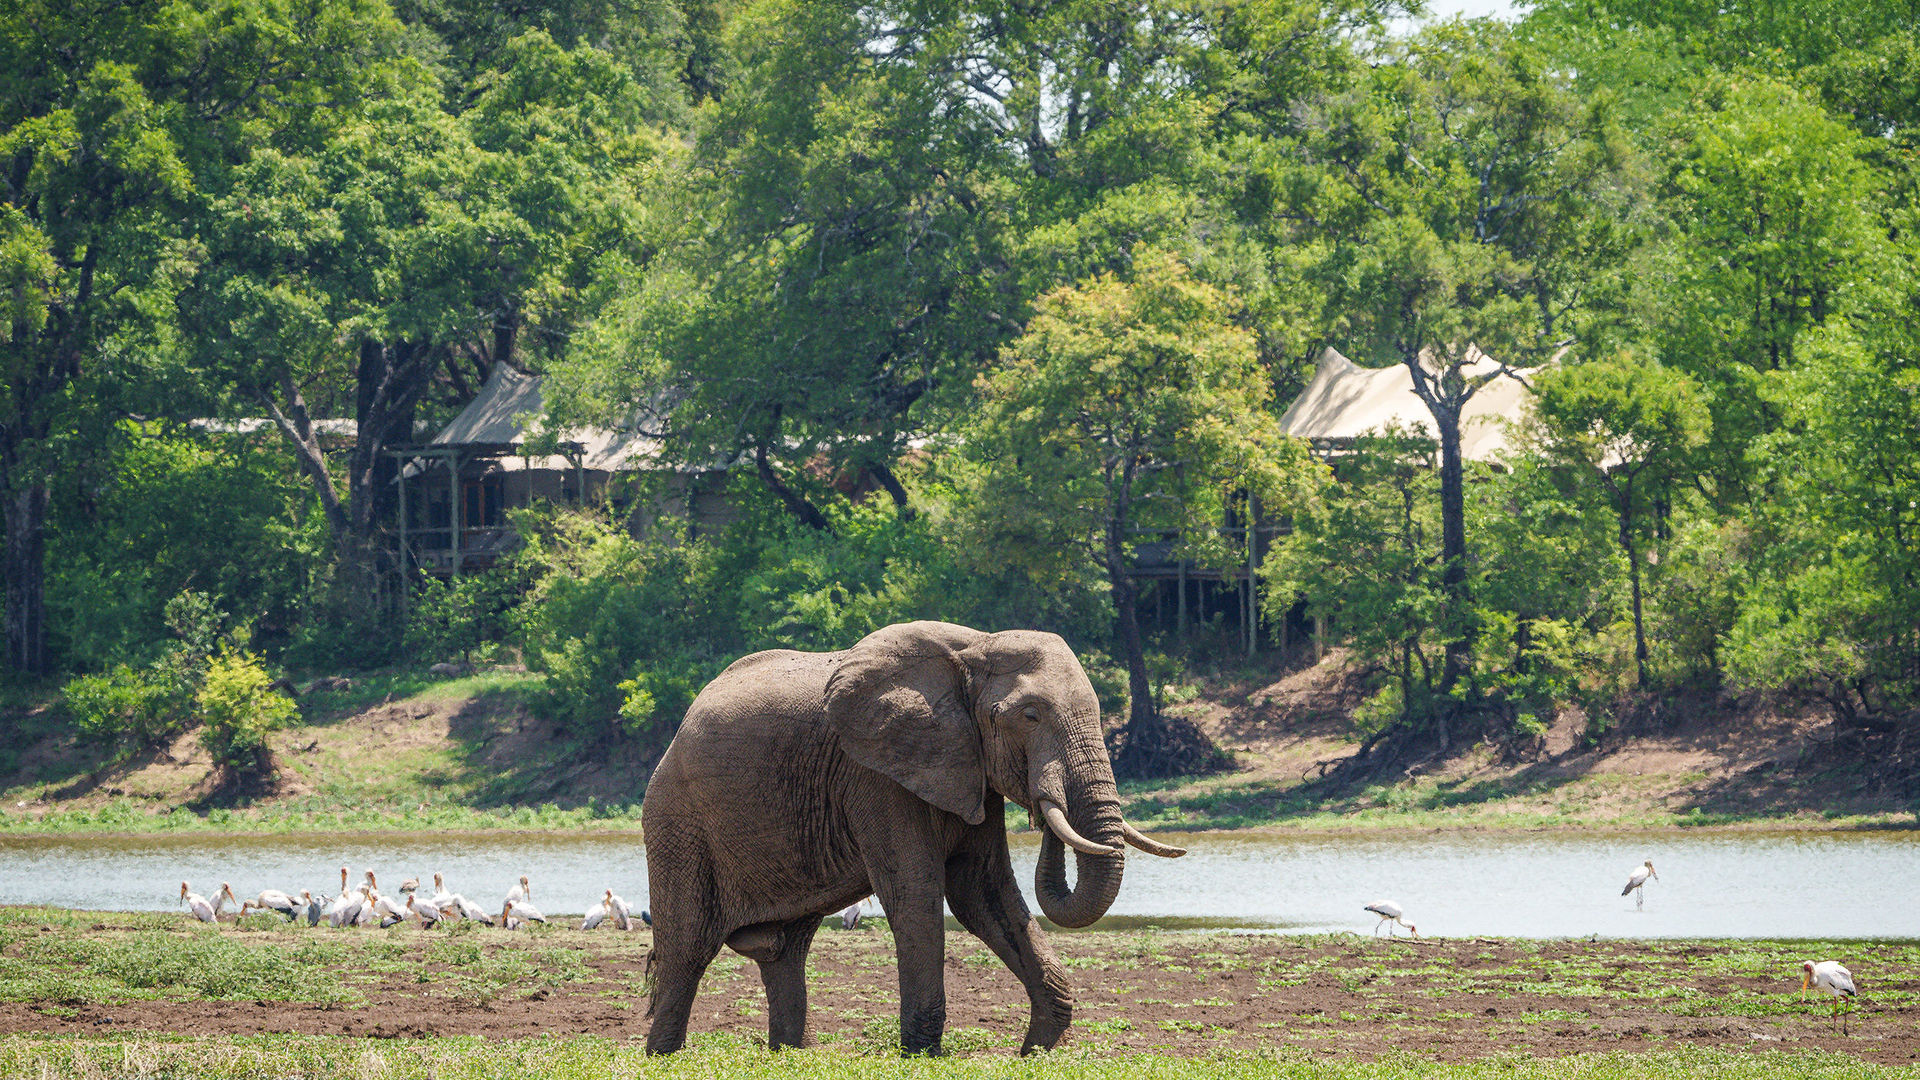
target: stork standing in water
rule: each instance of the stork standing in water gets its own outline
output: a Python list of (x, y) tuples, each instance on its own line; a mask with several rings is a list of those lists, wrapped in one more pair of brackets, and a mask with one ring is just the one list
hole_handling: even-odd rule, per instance
[(1406, 927), (1412, 937), (1418, 938), (1417, 926), (1405, 921), (1403, 908), (1398, 904), (1390, 900), (1380, 900), (1366, 906), (1363, 910), (1377, 915), (1379, 919), (1374, 930), (1376, 936), (1381, 926), (1386, 926), (1390, 937), (1394, 936), (1393, 925), (1397, 923)]
[(1658, 880), (1657, 875), (1650, 860), (1646, 860), (1641, 866), (1633, 869), (1621, 894), (1623, 897), (1631, 893), (1636, 896), (1636, 910), (1643, 908), (1644, 902), (1644, 893), (1640, 891), (1649, 878)]
[(1800, 995), (1803, 1000), (1809, 987), (1821, 989), (1834, 997), (1834, 1015), (1841, 1018), (1843, 1034), (1847, 1033), (1845, 1014), (1841, 1010), (1843, 1001), (1855, 998), (1857, 994), (1856, 986), (1849, 970), (1836, 961), (1808, 962), (1803, 963), (1803, 980)]

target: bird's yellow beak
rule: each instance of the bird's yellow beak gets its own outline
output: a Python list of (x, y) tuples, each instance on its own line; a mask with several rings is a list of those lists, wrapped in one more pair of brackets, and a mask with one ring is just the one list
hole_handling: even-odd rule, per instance
[(1810, 985), (1810, 977), (1803, 972), (1803, 978), (1802, 985), (1800, 989), (1800, 998), (1804, 999), (1805, 994)]

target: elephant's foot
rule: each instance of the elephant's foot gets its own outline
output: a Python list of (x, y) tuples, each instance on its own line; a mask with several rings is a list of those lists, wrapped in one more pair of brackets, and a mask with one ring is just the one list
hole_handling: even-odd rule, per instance
[(1021, 1051), (1023, 1055), (1040, 1050), (1052, 1049), (1059, 1045), (1071, 1024), (1072, 1002), (1068, 1001), (1036, 1002), (1030, 1015), (1029, 1027), (1023, 1040)]
[(945, 1022), (945, 1012), (943, 1007), (907, 1015), (903, 1010), (901, 1043), (903, 1056), (925, 1055), (930, 1056), (943, 1056), (942, 1039)]

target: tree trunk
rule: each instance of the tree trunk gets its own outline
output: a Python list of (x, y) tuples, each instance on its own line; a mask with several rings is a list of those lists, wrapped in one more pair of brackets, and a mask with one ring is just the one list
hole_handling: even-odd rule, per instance
[(900, 518), (905, 521), (913, 521), (916, 511), (910, 506), (908, 493), (888, 464), (884, 462), (874, 462), (867, 469), (893, 500)]
[(831, 523), (821, 511), (785, 482), (773, 467), (769, 459), (765, 440), (759, 440), (755, 442), (754, 455), (756, 470), (762, 481), (780, 500), (784, 506), (804, 524), (813, 529), (832, 535), (834, 531)]
[[(1623, 505), (1619, 514), (1619, 540), (1628, 563), (1635, 641), (1637, 686), (1644, 688), (1648, 680), (1648, 669), (1649, 652), (1644, 629), (1642, 583), (1637, 547), (1633, 539), (1631, 510)], [(1630, 487), (1626, 498), (1631, 498)]]
[(1464, 479), (1459, 426), (1459, 408), (1428, 401), (1439, 432), (1440, 454), (1440, 507), (1442, 530), (1442, 586), (1446, 609), (1443, 626), (1447, 639), (1440, 691), (1448, 695), (1470, 668), (1473, 642), (1464, 519)]
[(47, 644), (44, 609), (45, 587), (44, 530), (48, 498), (47, 485), (38, 481), (18, 488), (9, 484), (0, 489), (5, 504), (6, 552), (5, 628), (8, 668), (18, 675), (38, 676), (48, 672)]
[(1214, 771), (1219, 767), (1221, 755), (1209, 738), (1188, 719), (1161, 714), (1154, 701), (1136, 612), (1137, 590), (1128, 571), (1122, 539), (1123, 521), (1109, 521), (1105, 545), (1105, 561), (1116, 612), (1116, 631), (1127, 662), (1129, 687), (1129, 719), (1119, 733), (1120, 747), (1112, 759), (1115, 775), (1133, 779), (1154, 779)]

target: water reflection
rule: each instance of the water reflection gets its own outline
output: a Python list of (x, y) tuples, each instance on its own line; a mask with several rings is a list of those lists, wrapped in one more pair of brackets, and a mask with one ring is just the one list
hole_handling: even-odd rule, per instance
[[(1191, 850), (1183, 860), (1162, 860), (1130, 852), (1121, 894), (1101, 929), (1141, 926), (1250, 929), (1277, 932), (1370, 932), (1376, 919), (1360, 909), (1375, 898), (1397, 899), (1428, 936), (1920, 938), (1912, 894), (1920, 879), (1920, 833), (1709, 833), (1663, 830), (1641, 833), (1273, 834), (1210, 833), (1167, 837)], [(538, 902), (549, 912), (583, 911), (609, 886), (638, 903), (647, 894), (643, 849), (631, 834), (480, 834), (474, 835), (0, 838), (0, 903), (43, 903), (76, 908), (154, 910), (176, 909), (182, 879), (206, 893), (228, 880), (242, 896), (267, 887), (331, 894), (338, 889), (338, 867), (374, 868), (386, 884), (443, 871), (451, 888), (491, 906), (522, 873), (530, 875)], [(1647, 885), (1644, 911), (1619, 893), (1631, 868), (1650, 857), (1661, 875)], [(1038, 844), (1032, 833), (1014, 836), (1016, 869), (1028, 893)]]

